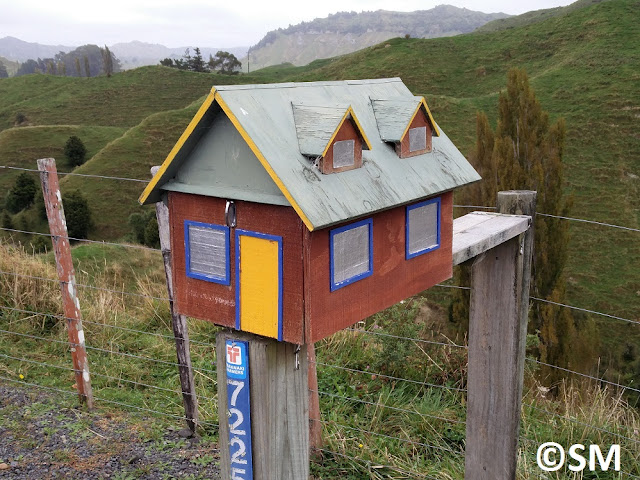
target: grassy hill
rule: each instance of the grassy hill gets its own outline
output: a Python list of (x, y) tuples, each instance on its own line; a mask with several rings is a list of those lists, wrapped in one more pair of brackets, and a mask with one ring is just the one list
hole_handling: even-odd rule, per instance
[[(494, 122), (499, 89), (504, 87), (509, 67), (526, 67), (536, 93), (553, 120), (563, 115), (567, 121), (568, 132), (565, 156), (566, 192), (574, 196), (573, 216), (636, 228), (640, 227), (640, 138), (637, 127), (640, 116), (640, 25), (637, 20), (640, 0), (609, 0), (517, 28), (438, 39), (396, 39), (341, 57), (317, 61), (305, 67), (278, 66), (235, 77), (184, 72), (160, 67), (146, 67), (105, 78), (77, 79), (37, 75), (0, 80), (0, 164), (34, 168), (36, 157), (57, 155), (61, 170), (67, 169), (61, 158), (61, 148), (69, 134), (76, 133), (88, 144), (91, 158), (77, 172), (147, 179), (150, 166), (161, 163), (212, 84), (227, 82), (255, 83), (400, 76), (413, 92), (425, 95), (437, 121), (464, 153), (469, 151), (475, 139), (475, 111), (484, 110)], [(572, 223), (571, 256), (568, 261), (570, 303), (636, 320), (640, 311), (640, 244), (637, 233), (584, 224)], [(114, 239), (127, 234), (127, 216), (141, 208), (135, 202), (143, 186), (139, 183), (66, 177), (62, 182), (63, 189), (78, 188), (87, 195), (97, 223), (93, 238)], [(0, 177), (0, 186), (7, 187), (18, 173), (4, 171)], [(26, 127), (14, 125), (17, 113), (27, 116)], [(603, 336), (604, 345), (621, 342), (620, 337)], [(637, 335), (630, 324), (627, 339)]]

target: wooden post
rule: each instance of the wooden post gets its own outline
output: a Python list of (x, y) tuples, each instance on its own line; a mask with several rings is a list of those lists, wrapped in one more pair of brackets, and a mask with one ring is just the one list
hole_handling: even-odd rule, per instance
[[(174, 308), (174, 295), (172, 278), (171, 252), (169, 214), (168, 207), (163, 201), (155, 203), (161, 250), (163, 257), (173, 330), (175, 339), (179, 373), (186, 422), (191, 434), (195, 434), (198, 421), (198, 405), (190, 354), (188, 329), (186, 317), (177, 313)], [(159, 167), (155, 166), (151, 169), (152, 177), (156, 173)]]
[(319, 397), (315, 348), (314, 343), (307, 344), (308, 370), (309, 400), (309, 427), (310, 447), (314, 454), (318, 454), (317, 449), (322, 448), (322, 432), (321, 415), (319, 401)]
[[(220, 431), (219, 440), (221, 460), (221, 479), (248, 480), (300, 480), (309, 478), (309, 406), (307, 351), (306, 345), (300, 346), (234, 330), (217, 333), (216, 343)], [(252, 477), (237, 472), (232, 475), (232, 468), (246, 469), (246, 464), (240, 463), (248, 458), (239, 454), (237, 438), (230, 438), (230, 427), (245, 433), (248, 427), (227, 403), (228, 396), (227, 387), (237, 389), (235, 381), (227, 378), (227, 340), (248, 342), (250, 409), (250, 430), (248, 434), (251, 438), (253, 473)], [(235, 452), (229, 453), (232, 446)]]
[[(526, 340), (533, 240), (533, 229), (529, 228), (525, 233), (497, 246), (477, 257), (472, 266), (472, 277), (470, 311), (468, 375), (468, 397), (466, 433), (465, 479), (470, 480), (511, 480), (516, 478), (517, 455)], [(500, 213), (535, 215), (536, 192), (524, 191), (513, 191), (498, 193), (498, 209)]]
[(61, 284), (64, 314), (67, 321), (67, 328), (76, 380), (76, 385), (81, 403), (85, 402), (89, 409), (93, 409), (93, 400), (88, 361), (85, 346), (85, 337), (82, 325), (80, 306), (78, 299), (70, 246), (55, 162), (54, 158), (37, 159), (43, 194), (55, 257), (58, 276)]

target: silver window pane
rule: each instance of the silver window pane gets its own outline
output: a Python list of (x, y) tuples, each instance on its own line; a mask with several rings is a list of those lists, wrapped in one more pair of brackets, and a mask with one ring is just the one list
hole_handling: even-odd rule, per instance
[(226, 277), (226, 266), (227, 262), (226, 255), (227, 247), (226, 249), (227, 236), (225, 230), (215, 229), (192, 225), (188, 225), (189, 231), (190, 272), (225, 279)]
[(369, 224), (365, 224), (358, 227), (343, 231), (334, 235), (333, 240), (334, 284), (339, 284), (349, 279), (368, 271), (370, 261), (369, 256), (370, 252), (369, 247)]
[(413, 152), (426, 149), (426, 126), (421, 127), (413, 128), (409, 129), (409, 151)]
[(408, 252), (412, 254), (431, 248), (438, 246), (438, 202), (433, 202), (420, 207), (414, 208), (408, 211), (409, 233), (409, 245)]
[(334, 168), (353, 166), (355, 161), (355, 157), (354, 153), (355, 149), (355, 140), (345, 140), (343, 141), (335, 141), (333, 148), (333, 164)]

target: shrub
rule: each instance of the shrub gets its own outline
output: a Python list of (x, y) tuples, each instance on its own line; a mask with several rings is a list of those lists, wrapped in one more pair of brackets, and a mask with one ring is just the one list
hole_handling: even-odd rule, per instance
[(73, 167), (81, 165), (85, 162), (86, 158), (87, 151), (85, 146), (79, 137), (75, 136), (71, 136), (67, 141), (64, 148), (64, 153), (71, 167)]
[(17, 178), (15, 183), (8, 193), (5, 202), (5, 208), (11, 213), (17, 213), (29, 207), (34, 201), (37, 190), (37, 186), (35, 180), (26, 172), (22, 172)]
[(79, 191), (75, 190), (63, 196), (63, 201), (68, 233), (69, 237), (78, 238), (87, 238), (89, 231), (93, 228), (93, 223), (90, 209), (87, 200)]

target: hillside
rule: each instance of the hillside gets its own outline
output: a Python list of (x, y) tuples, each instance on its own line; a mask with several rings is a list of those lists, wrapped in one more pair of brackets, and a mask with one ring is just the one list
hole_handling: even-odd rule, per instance
[[(550, 112), (552, 121), (561, 116), (566, 117), (568, 132), (565, 154), (566, 191), (574, 197), (572, 216), (636, 228), (640, 228), (640, 143), (637, 128), (639, 115), (640, 29), (636, 20), (640, 0), (611, 0), (526, 26), (502, 31), (435, 39), (397, 39), (339, 58), (317, 61), (306, 67), (273, 67), (238, 77), (184, 72), (160, 67), (147, 67), (105, 78), (77, 79), (38, 75), (0, 80), (0, 153), (4, 164), (34, 168), (36, 157), (57, 155), (70, 132), (77, 131), (86, 139), (92, 157), (78, 172), (147, 179), (150, 166), (161, 163), (212, 84), (226, 82), (254, 83), (400, 76), (415, 94), (425, 94), (436, 120), (464, 153), (469, 151), (475, 139), (475, 111), (484, 109), (495, 123), (498, 92), (505, 84), (509, 67), (525, 67), (543, 107)], [(637, 320), (640, 310), (640, 245), (636, 233), (572, 222), (571, 256), (568, 261), (568, 302), (579, 306)], [(117, 239), (128, 233), (127, 217), (140, 209), (136, 201), (142, 184), (65, 177), (62, 189), (80, 188), (89, 199), (97, 225), (92, 238)], [(602, 342), (618, 350), (638, 334), (630, 328), (623, 338), (604, 335)], [(11, 171), (0, 175), (0, 187), (7, 188), (18, 173)], [(17, 112), (26, 115), (30, 128), (14, 126)], [(68, 167), (60, 160), (60, 171)]]
[[(250, 58), (251, 70), (255, 70), (263, 67), (285, 63), (304, 66), (314, 60), (346, 54), (374, 45), (391, 38), (409, 36), (417, 38), (431, 38), (457, 35), (470, 32), (492, 20), (509, 16), (501, 13), (488, 14), (448, 5), (440, 5), (432, 9), (410, 12), (400, 12), (380, 10), (372, 12), (341, 12), (311, 21), (268, 32), (260, 42), (251, 48)], [(243, 67), (246, 71), (246, 59), (243, 59)]]
[(520, 27), (543, 21), (547, 19), (568, 13), (581, 8), (599, 3), (606, 0), (579, 0), (565, 7), (558, 7), (531, 11), (523, 14), (506, 18), (493, 20), (480, 27), (475, 31), (480, 32), (488, 32)]

